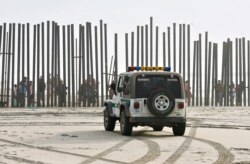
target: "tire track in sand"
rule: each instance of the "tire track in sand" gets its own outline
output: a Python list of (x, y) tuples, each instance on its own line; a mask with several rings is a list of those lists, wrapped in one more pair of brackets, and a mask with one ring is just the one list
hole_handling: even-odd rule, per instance
[[(124, 162), (111, 160), (103, 158), (104, 156), (117, 150), (121, 147), (133, 140), (136, 139), (141, 141), (147, 145), (148, 150), (146, 154), (140, 158), (132, 162), (129, 163), (134, 164), (143, 164), (152, 160), (156, 159), (160, 154), (160, 148), (158, 144), (156, 142), (139, 137), (137, 138), (131, 138), (131, 137), (126, 140), (117, 144), (110, 148), (82, 162), (81, 164), (89, 164), (97, 160), (102, 160), (110, 162), (119, 163), (127, 163), (129, 162)], [(135, 135), (139, 135), (141, 134), (149, 128), (147, 127), (144, 128), (137, 132), (135, 132)]]
[(217, 160), (213, 163), (218, 164), (225, 164), (232, 163), (234, 159), (234, 157), (224, 146), (219, 143), (199, 138), (195, 138), (195, 136), (197, 129), (198, 125), (202, 122), (199, 120), (192, 120), (194, 121), (193, 125), (190, 130), (188, 136), (184, 136), (186, 139), (184, 141), (176, 151), (164, 162), (164, 164), (168, 164), (176, 162), (188, 148), (193, 140), (195, 140), (208, 144), (218, 151), (219, 155)]

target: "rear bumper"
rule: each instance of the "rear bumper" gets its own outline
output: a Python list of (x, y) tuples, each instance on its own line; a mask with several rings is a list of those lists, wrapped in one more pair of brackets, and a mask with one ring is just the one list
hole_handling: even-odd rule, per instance
[(186, 118), (182, 117), (130, 117), (130, 122), (135, 125), (148, 126), (152, 126), (156, 125), (161, 126), (172, 126), (177, 123), (186, 123)]

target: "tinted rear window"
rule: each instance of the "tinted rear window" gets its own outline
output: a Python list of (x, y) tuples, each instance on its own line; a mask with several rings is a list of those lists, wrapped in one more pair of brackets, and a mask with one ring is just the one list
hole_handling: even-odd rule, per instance
[(152, 91), (156, 89), (165, 89), (172, 93), (175, 98), (181, 98), (181, 85), (179, 77), (175, 75), (164, 75), (166, 76), (160, 75), (140, 75), (136, 77), (136, 92), (135, 94), (136, 98), (147, 98)]

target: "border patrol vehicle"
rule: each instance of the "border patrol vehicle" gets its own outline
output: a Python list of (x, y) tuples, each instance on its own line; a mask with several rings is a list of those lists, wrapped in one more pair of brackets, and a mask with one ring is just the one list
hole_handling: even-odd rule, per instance
[(119, 75), (117, 83), (112, 83), (110, 87), (114, 94), (112, 98), (105, 101), (104, 118), (104, 127), (106, 131), (113, 131), (115, 128), (116, 121), (120, 121), (120, 130), (122, 135), (131, 136), (133, 127), (142, 126), (148, 126), (152, 127), (154, 131), (162, 131), (164, 127), (171, 127), (175, 136), (180, 136), (184, 135), (186, 127), (186, 111), (184, 89), (184, 83), (182, 77), (179, 73), (171, 72), (169, 67), (128, 67), (128, 71)]

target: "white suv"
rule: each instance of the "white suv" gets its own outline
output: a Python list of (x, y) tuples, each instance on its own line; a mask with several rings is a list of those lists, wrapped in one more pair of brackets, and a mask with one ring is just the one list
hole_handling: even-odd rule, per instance
[(170, 72), (170, 67), (129, 67), (127, 72), (119, 74), (118, 84), (112, 83), (111, 88), (114, 93), (113, 98), (105, 101), (104, 120), (104, 126), (106, 131), (114, 131), (116, 120), (120, 120), (120, 126), (121, 134), (124, 135), (130, 136), (132, 132), (132, 128), (135, 126), (148, 126), (152, 127), (154, 131), (162, 131), (163, 126), (172, 127), (174, 135), (180, 136), (184, 135), (186, 126), (186, 111), (183, 79), (179, 73)]

